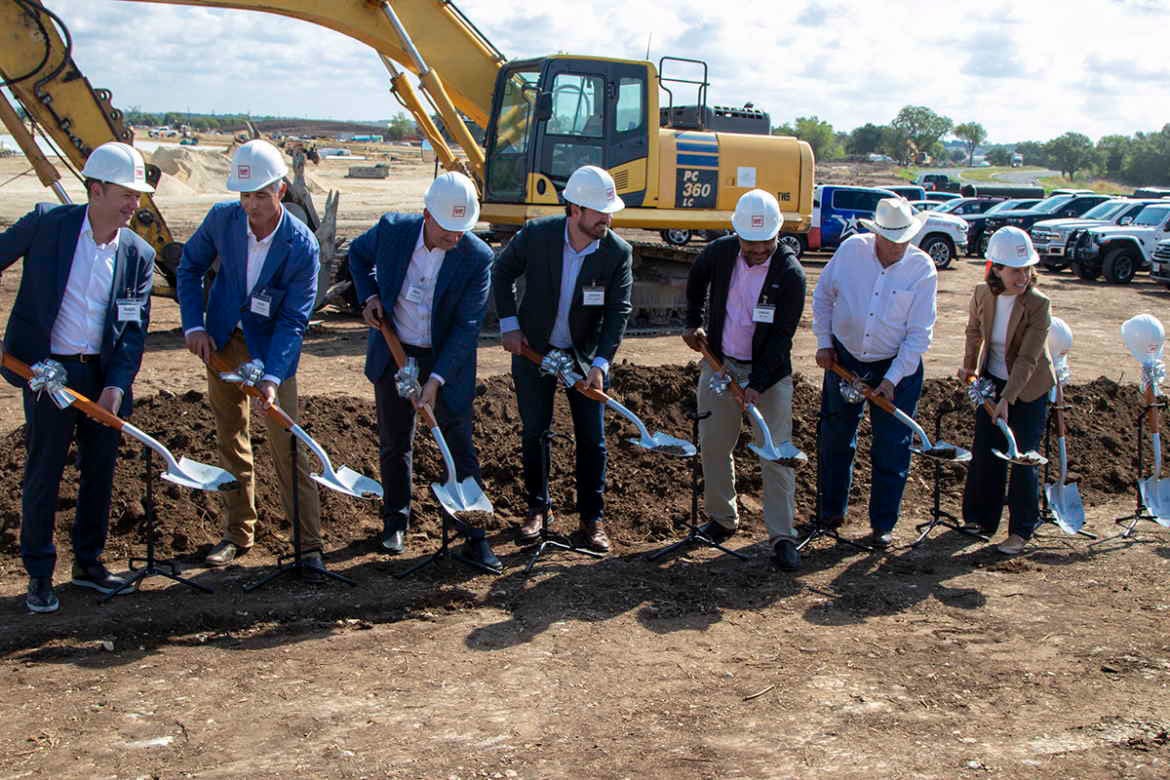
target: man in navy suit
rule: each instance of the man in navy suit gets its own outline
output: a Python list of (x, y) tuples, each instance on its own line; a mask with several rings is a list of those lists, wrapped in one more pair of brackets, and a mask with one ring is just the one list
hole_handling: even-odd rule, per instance
[[(423, 215), (388, 214), (349, 246), (349, 261), (359, 300), (364, 301), (363, 317), (370, 326), (365, 373), (374, 384), (380, 443), (381, 476), (385, 492), (383, 507), (383, 548), (394, 555), (402, 552), (410, 511), (413, 440), (416, 408), (430, 404), (451, 450), (459, 480), (481, 477), (472, 435), (472, 403), (475, 393), (477, 339), (487, 305), (492, 257), (491, 249), (470, 231), (478, 219), (479, 209), (475, 186), (464, 174), (449, 172), (438, 176), (427, 190)], [(396, 367), (378, 326), (387, 317), (408, 356), (417, 360), (422, 396), (415, 403), (398, 396), (395, 379)], [(480, 529), (469, 529), (463, 555), (494, 568), (500, 566)]]
[[(259, 361), (263, 378), (257, 385), (267, 405), (275, 402), (295, 420), (297, 413), (296, 371), (304, 335), (316, 297), (319, 257), (318, 242), (308, 227), (281, 207), (287, 169), (282, 152), (264, 140), (251, 140), (235, 152), (227, 186), (240, 194), (239, 200), (216, 204), (184, 248), (176, 280), (186, 347), (206, 363), (214, 352), (232, 367)], [(228, 513), (224, 536), (205, 558), (209, 566), (225, 566), (253, 546), (257, 517), (254, 493), (254, 460), (249, 436), (249, 401), (238, 385), (226, 382), (208, 368), (208, 396), (216, 421), (219, 454), (224, 468), (237, 477), (239, 489), (225, 493)], [(309, 475), (310, 461), (307, 452), (298, 458), (298, 474), (292, 475), (291, 434), (268, 417), (268, 448), (272, 456), (285, 510), (291, 518), (293, 484), (298, 492), (301, 533), (309, 570), (323, 569), (319, 494)], [(204, 305), (204, 278), (217, 256), (221, 263)]]
[[(124, 143), (107, 143), (94, 150), (83, 169), (88, 204), (59, 206), (41, 204), (0, 235), (0, 271), (25, 257), (20, 286), (0, 349), (31, 365), (50, 358), (64, 366), (70, 388), (97, 401), (106, 411), (126, 417), (132, 409), (131, 384), (140, 367), (149, 315), (155, 253), (152, 247), (128, 228), (143, 192), (154, 192), (145, 180), (145, 164), (139, 152)], [(47, 394), (34, 394), (20, 377), (4, 369), (4, 378), (23, 389), (27, 452), (22, 498), (21, 556), (30, 579), (25, 603), (32, 612), (53, 612), (60, 606), (51, 584), (57, 556), (52, 536), (59, 486), (71, 443), (77, 441), (80, 478), (72, 535), (74, 584), (108, 594), (122, 590), (126, 581), (109, 573), (100, 561), (107, 534), (112, 482), (120, 435), (72, 408), (58, 409)]]

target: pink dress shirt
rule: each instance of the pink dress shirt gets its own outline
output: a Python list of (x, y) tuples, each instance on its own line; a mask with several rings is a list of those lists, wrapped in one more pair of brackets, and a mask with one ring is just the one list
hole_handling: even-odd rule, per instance
[(768, 272), (770, 268), (771, 259), (758, 266), (749, 266), (741, 253), (736, 259), (727, 297), (726, 316), (722, 336), (722, 351), (725, 356), (738, 360), (750, 362), (752, 358), (752, 343), (755, 327), (752, 317), (753, 309), (757, 304)]

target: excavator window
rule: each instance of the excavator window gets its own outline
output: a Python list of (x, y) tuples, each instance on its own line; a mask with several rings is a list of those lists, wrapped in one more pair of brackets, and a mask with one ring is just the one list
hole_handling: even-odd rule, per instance
[(523, 200), (527, 170), (527, 152), (540, 72), (535, 70), (515, 70), (505, 78), (494, 139), (488, 160), (488, 190), (492, 197), (499, 200)]
[(553, 86), (553, 112), (546, 131), (549, 135), (565, 135), (592, 138), (604, 138), (604, 106), (605, 82), (603, 77), (566, 73), (556, 75)]
[(641, 78), (622, 77), (619, 84), (617, 104), (615, 114), (616, 132), (622, 133), (639, 130), (643, 127), (645, 119), (645, 112), (643, 98), (645, 80)]

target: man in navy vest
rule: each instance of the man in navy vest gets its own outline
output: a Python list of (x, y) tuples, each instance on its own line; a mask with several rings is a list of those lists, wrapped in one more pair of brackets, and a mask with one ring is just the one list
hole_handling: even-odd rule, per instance
[[(64, 366), (69, 386), (113, 414), (128, 415), (132, 409), (131, 385), (140, 367), (149, 315), (155, 251), (128, 227), (143, 192), (154, 192), (145, 180), (145, 164), (140, 154), (129, 145), (113, 142), (95, 148), (82, 170), (89, 204), (57, 206), (41, 204), (0, 235), (0, 271), (25, 257), (20, 285), (1, 349), (30, 365), (50, 358)], [(22, 497), (21, 555), (30, 579), (25, 603), (32, 612), (47, 613), (60, 608), (51, 584), (57, 556), (53, 535), (59, 485), (72, 441), (77, 443), (80, 478), (72, 535), (74, 584), (108, 594), (121, 591), (126, 581), (109, 573), (100, 561), (107, 534), (109, 505), (120, 434), (71, 408), (59, 410), (47, 394), (34, 394), (20, 377), (5, 369), (4, 378), (23, 389), (27, 452)]]
[[(413, 440), (417, 407), (431, 405), (453, 455), (458, 480), (481, 477), (472, 435), (472, 404), (475, 393), (477, 341), (489, 294), (492, 251), (470, 231), (478, 220), (479, 209), (475, 185), (463, 174), (448, 171), (435, 179), (427, 190), (423, 215), (388, 214), (349, 246), (349, 262), (359, 301), (364, 301), (363, 317), (370, 326), (365, 373), (374, 384), (379, 436), (381, 477), (385, 492), (383, 506), (383, 549), (392, 554), (402, 553), (410, 512)], [(383, 320), (389, 321), (407, 356), (416, 360), (422, 385), (422, 397), (413, 402), (400, 397), (395, 384), (397, 369), (379, 327)], [(484, 537), (483, 529), (471, 528), (462, 554), (495, 569), (500, 565)]]
[[(316, 297), (319, 262), (318, 242), (308, 227), (282, 207), (287, 169), (282, 152), (264, 140), (249, 141), (234, 152), (227, 188), (240, 193), (239, 200), (216, 204), (185, 246), (177, 275), (178, 296), (187, 348), (206, 363), (214, 352), (232, 368), (254, 361), (261, 362), (263, 378), (257, 385), (267, 403), (275, 402), (293, 418), (297, 417), (297, 386), (295, 374), (307, 325)], [(249, 400), (238, 385), (226, 382), (208, 368), (208, 399), (215, 417), (219, 452), (223, 467), (238, 478), (238, 488), (226, 492), (227, 518), (223, 539), (206, 556), (208, 566), (226, 566), (253, 546), (257, 516), (254, 493), (254, 460), (249, 434)], [(292, 490), (297, 489), (301, 532), (309, 580), (324, 579), (315, 569), (323, 569), (319, 494), (309, 472), (312, 461), (307, 452), (299, 453), (297, 475), (292, 474), (291, 433), (267, 417), (268, 442), (286, 514), (292, 518)], [(205, 301), (204, 278), (217, 256), (221, 265)]]

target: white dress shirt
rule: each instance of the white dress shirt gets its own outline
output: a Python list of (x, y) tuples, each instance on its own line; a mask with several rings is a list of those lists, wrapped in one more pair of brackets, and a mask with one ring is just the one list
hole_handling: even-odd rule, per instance
[(932, 259), (917, 247), (909, 246), (900, 260), (884, 268), (876, 257), (874, 234), (859, 234), (851, 237), (841, 244), (819, 277), (813, 296), (813, 329), (818, 348), (832, 348), (834, 336), (858, 361), (871, 362), (894, 358), (884, 378), (894, 384), (916, 371), (922, 356), (930, 346), (936, 313), (937, 273)]
[[(569, 315), (573, 300), (577, 280), (585, 258), (598, 250), (600, 239), (593, 240), (580, 251), (574, 249), (570, 240), (567, 221), (566, 221), (562, 255), (562, 271), (556, 318), (549, 339), (550, 346), (560, 349), (568, 349), (573, 345), (569, 323)], [(500, 324), (501, 334), (520, 329), (517, 316), (502, 318)], [(609, 361), (598, 355), (593, 361), (592, 365), (608, 373)]]
[(96, 244), (89, 220), (87, 209), (76, 245), (69, 275), (59, 311), (51, 331), (50, 348), (53, 355), (100, 354), (112, 288), (115, 260), (119, 245), (120, 231), (116, 231), (113, 239), (107, 244)]
[(431, 323), (436, 282), (446, 254), (445, 250), (438, 248), (428, 250), (424, 240), (424, 228), (420, 227), (419, 234), (411, 256), (399, 294), (393, 306), (392, 321), (396, 332), (403, 343), (422, 348), (432, 347)]
[(1009, 371), (1006, 362), (1006, 350), (1009, 323), (1017, 296), (1000, 294), (995, 296), (996, 306), (988, 352), (987, 369), (989, 373), (998, 378), (1006, 381), (1009, 377)]

